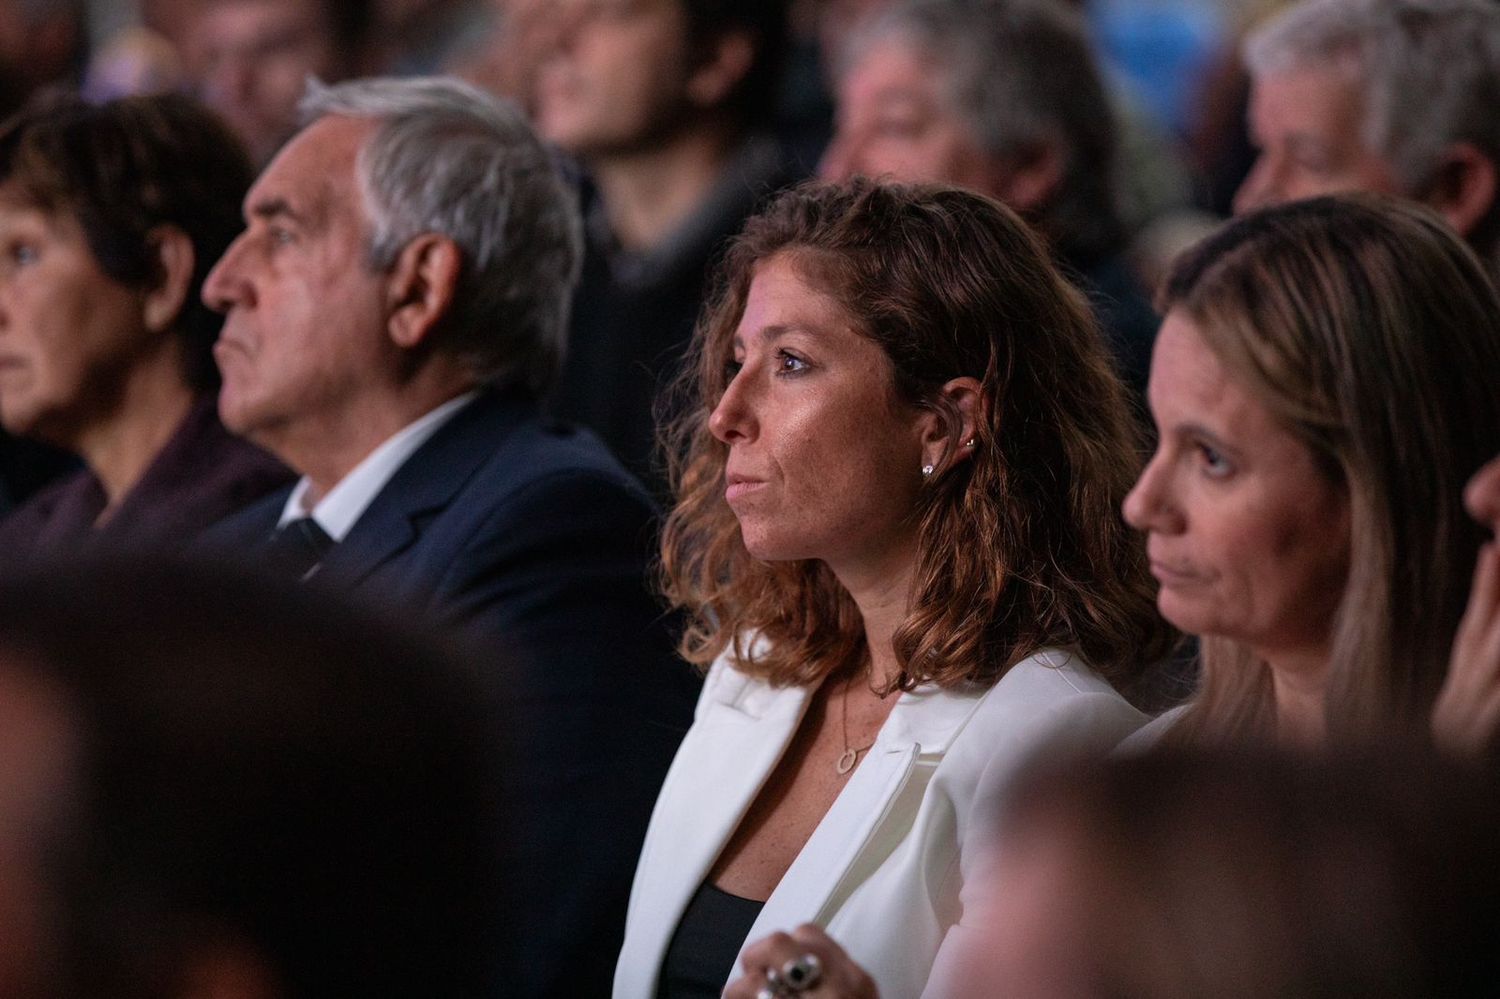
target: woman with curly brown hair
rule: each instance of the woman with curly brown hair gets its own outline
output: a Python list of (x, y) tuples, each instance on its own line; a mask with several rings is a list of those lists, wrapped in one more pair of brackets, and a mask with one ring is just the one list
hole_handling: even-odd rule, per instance
[(1049, 263), (1044, 247), (1008, 209), (959, 189), (855, 183), (794, 189), (753, 219), (729, 251), (719, 292), (700, 323), (689, 378), (693, 395), (668, 437), (677, 502), (664, 531), (663, 562), (668, 595), (690, 620), (681, 651), (709, 672), (696, 717), (660, 795), (636, 876), (615, 995), (719, 995), (747, 939), (813, 921), (844, 943), (890, 996), (919, 994), (935, 956), (962, 913), (964, 881), (974, 861), (968, 817), (1037, 747), (1102, 752), (1142, 719), (1113, 689), (1165, 652), (1171, 635), (1154, 613), (1144, 555), (1117, 513), (1140, 454), (1124, 395), (1084, 299)]

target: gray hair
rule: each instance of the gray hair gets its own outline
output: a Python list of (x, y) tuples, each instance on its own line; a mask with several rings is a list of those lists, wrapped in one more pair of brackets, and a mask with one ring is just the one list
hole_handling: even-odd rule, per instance
[(408, 243), (427, 232), (445, 236), (460, 248), (463, 260), (454, 306), (434, 345), (462, 358), (481, 380), (494, 384), (521, 385), (540, 395), (555, 381), (565, 349), (569, 307), (580, 269), (582, 238), (576, 203), (548, 153), (515, 106), (454, 78), (375, 78), (326, 86), (312, 79), (299, 108), (305, 124), (327, 115), (375, 119), (381, 124), (357, 155), (357, 179), (371, 225), (368, 264), (379, 271), (390, 267)]
[(1490, 0), (1307, 0), (1289, 7), (1248, 36), (1242, 53), (1253, 77), (1320, 67), (1345, 72), (1361, 86), (1365, 103), (1363, 135), (1367, 147), (1387, 161), (1398, 181), (1409, 191), (1419, 193), (1432, 183), (1444, 149), (1456, 141), (1471, 142), (1500, 166), (1500, 6)]
[(1060, 150), (1064, 165), (1059, 191), (1037, 222), (1065, 254), (1098, 255), (1113, 251), (1121, 239), (1114, 184), (1117, 134), (1111, 105), (1080, 15), (1057, 0), (907, 0), (875, 18), (852, 39), (842, 56), (845, 72), (874, 44), (895, 39), (925, 56), (938, 71), (950, 107), (967, 122), (982, 150), (997, 156), (1017, 155), (1050, 143)]

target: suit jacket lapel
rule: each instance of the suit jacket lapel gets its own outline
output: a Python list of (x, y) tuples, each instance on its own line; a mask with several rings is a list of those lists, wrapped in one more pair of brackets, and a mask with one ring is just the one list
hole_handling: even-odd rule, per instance
[(353, 587), (417, 540), (424, 522), (448, 506), (476, 471), (496, 453), (501, 439), (535, 409), (528, 401), (488, 390), (453, 416), (401, 466), (360, 517), (346, 537), (331, 550), (319, 571), (337, 576), (343, 586)]

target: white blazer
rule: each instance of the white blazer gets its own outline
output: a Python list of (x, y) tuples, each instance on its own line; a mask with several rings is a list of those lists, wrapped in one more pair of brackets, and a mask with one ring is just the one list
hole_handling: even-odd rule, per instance
[[(994, 841), (988, 813), (1008, 782), (1040, 750), (1103, 755), (1146, 719), (1067, 652), (1051, 650), (1019, 662), (992, 689), (954, 692), (927, 685), (899, 697), (871, 748), (762, 909), (745, 943), (810, 921), (824, 927), (875, 980), (884, 999), (921, 996), (945, 937), (963, 913), (962, 889)], [(682, 914), (794, 735), (809, 701), (806, 687), (776, 688), (737, 671), (725, 653), (709, 670), (693, 724), (678, 751), (655, 806), (634, 881), (614, 987), (615, 999), (650, 999), (655, 993), (661, 963)], [(739, 974), (738, 961), (726, 970), (726, 984)]]

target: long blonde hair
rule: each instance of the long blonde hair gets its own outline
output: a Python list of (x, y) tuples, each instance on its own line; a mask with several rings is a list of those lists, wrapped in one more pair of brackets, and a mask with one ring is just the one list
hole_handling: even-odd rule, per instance
[[(1361, 738), (1422, 727), (1441, 681), (1481, 535), (1461, 510), (1461, 486), (1478, 467), (1500, 449), (1500, 299), (1476, 256), (1435, 215), (1422, 208), (1368, 195), (1346, 195), (1276, 206), (1232, 222), (1178, 259), (1158, 306), (1182, 311), (1194, 324), (1216, 356), (1311, 452), (1329, 479), (1347, 493), (1351, 523), (1349, 579), (1333, 620), (1326, 712), (1332, 738)], [(1241, 642), (1207, 636), (1203, 642), (1201, 692), (1176, 729), (1176, 738), (1205, 742), (1273, 734), (1275, 713), (1269, 669)]]

